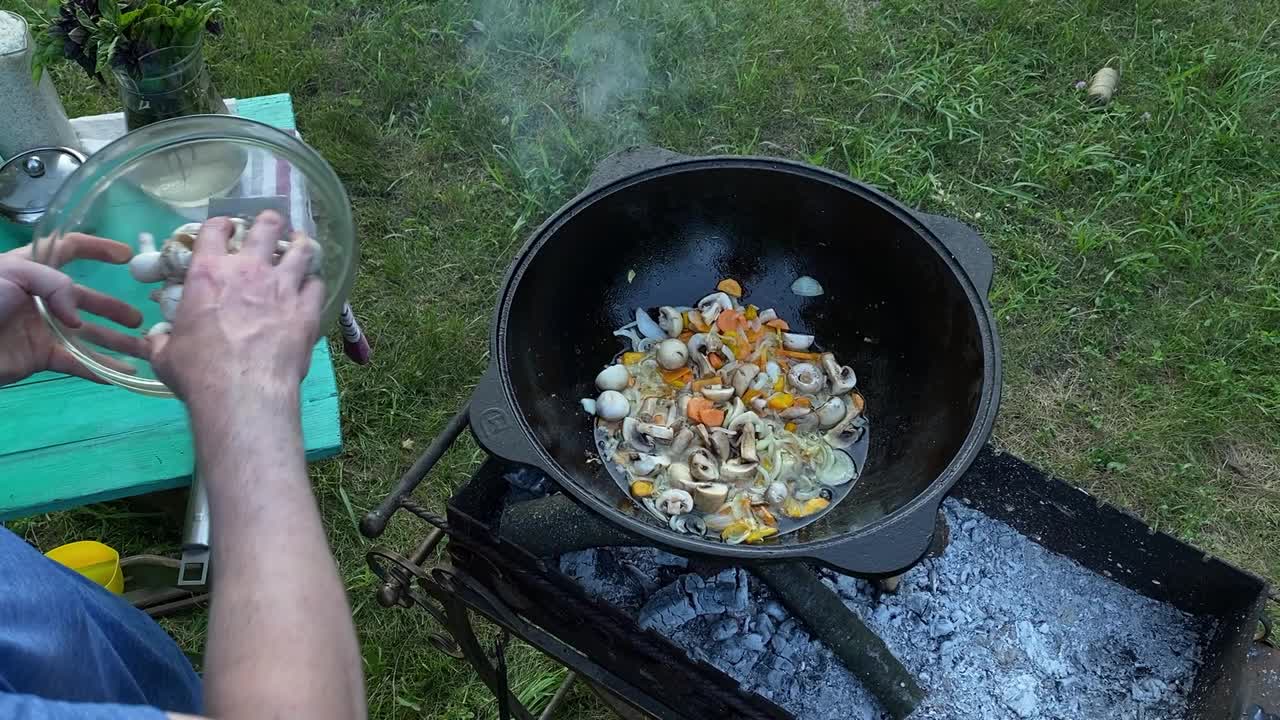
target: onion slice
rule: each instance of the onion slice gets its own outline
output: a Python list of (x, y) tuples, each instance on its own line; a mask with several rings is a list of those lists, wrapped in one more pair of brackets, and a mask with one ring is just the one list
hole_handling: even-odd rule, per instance
[(794, 294), (804, 297), (816, 297), (824, 294), (824, 290), (820, 283), (815, 279), (809, 276), (801, 276), (792, 283), (791, 289)]

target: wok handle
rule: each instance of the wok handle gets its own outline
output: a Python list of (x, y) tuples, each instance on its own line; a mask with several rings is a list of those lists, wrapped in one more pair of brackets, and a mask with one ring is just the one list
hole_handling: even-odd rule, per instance
[(691, 156), (680, 154), (657, 146), (643, 145), (629, 147), (609, 155), (598, 164), (589, 179), (584, 192), (591, 192), (612, 182), (641, 171), (692, 159)]
[(538, 450), (523, 432), (513, 404), (508, 398), (496, 366), (491, 364), (474, 391), (470, 403), (470, 422), (472, 434), (483, 448), (489, 453), (505, 460), (532, 466), (555, 478), (554, 473), (548, 469)]
[(990, 248), (978, 232), (971, 227), (959, 221), (947, 217), (917, 212), (916, 217), (931, 230), (935, 235), (949, 250), (981, 293), (985, 296), (991, 291), (994, 271), (994, 259)]
[(889, 576), (897, 574), (918, 562), (930, 548), (937, 525), (937, 518), (941, 497), (921, 505), (904, 517), (870, 535), (858, 535), (818, 548), (807, 554), (815, 560), (845, 574), (864, 576)]

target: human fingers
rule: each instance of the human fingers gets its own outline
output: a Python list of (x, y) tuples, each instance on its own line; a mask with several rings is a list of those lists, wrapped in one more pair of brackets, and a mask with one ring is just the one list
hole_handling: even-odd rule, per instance
[(211, 218), (203, 223), (197, 235), (194, 245), (194, 253), (196, 259), (205, 256), (218, 256), (227, 254), (227, 242), (234, 233), (234, 226), (228, 218), (224, 217)]
[(276, 247), (276, 241), (282, 236), (285, 226), (284, 219), (280, 214), (272, 210), (266, 210), (259, 214), (247, 233), (240, 254), (252, 255), (269, 262)]
[(69, 327), (78, 327), (82, 324), (77, 311), (75, 286), (67, 275), (57, 270), (29, 260), (14, 258), (8, 258), (0, 264), (0, 279), (7, 280), (20, 288), (29, 295), (40, 297), (55, 317)]
[(159, 359), (164, 355), (165, 349), (170, 340), (170, 335), (167, 333), (158, 333), (148, 335), (143, 339), (146, 346), (146, 356), (153, 368), (157, 367)]
[(101, 384), (107, 384), (105, 380), (87, 368), (67, 350), (61, 347), (57, 347), (50, 353), (47, 364), (47, 370), (83, 378)]
[(318, 250), (318, 244), (315, 240), (300, 232), (293, 232), (292, 240), (287, 250), (284, 254), (278, 266), (278, 271), (283, 273), (289, 279), (291, 287), (300, 287), (311, 265), (313, 258)]
[(118, 299), (87, 287), (76, 285), (77, 303), (79, 309), (107, 319), (130, 328), (138, 327), (142, 321), (141, 312), (136, 308)]
[(319, 278), (310, 277), (305, 280), (299, 295), (299, 301), (298, 306), (301, 317), (305, 319), (306, 326), (309, 330), (312, 344), (319, 339), (321, 332), (319, 325), (325, 299), (325, 285)]
[(121, 242), (77, 232), (65, 234), (54, 248), (54, 257), (50, 264), (56, 267), (71, 261), (79, 259), (94, 260), (114, 264), (125, 264), (133, 257), (133, 249), (128, 245)]
[(148, 359), (150, 352), (149, 347), (144, 337), (124, 333), (92, 323), (86, 323), (76, 331), (77, 337), (100, 347), (116, 352), (141, 359)]

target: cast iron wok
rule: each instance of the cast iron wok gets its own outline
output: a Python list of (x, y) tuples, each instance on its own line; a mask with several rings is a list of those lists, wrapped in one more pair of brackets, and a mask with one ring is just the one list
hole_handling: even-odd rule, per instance
[[(607, 159), (587, 190), (550, 217), (519, 252), (503, 286), (491, 335), (491, 365), (471, 399), (471, 428), (482, 446), (497, 456), (540, 468), (576, 499), (625, 529), (680, 552), (756, 561), (806, 557), (858, 575), (893, 573), (916, 563), (930, 544), (938, 505), (989, 437), (1001, 390), (999, 344), (987, 299), (993, 267), (989, 249), (975, 232), (954, 220), (913, 212), (878, 191), (823, 169), (775, 159), (732, 157), (687, 158), (649, 147)], [(631, 321), (636, 307), (689, 304), (706, 295), (726, 276), (738, 279), (746, 291), (744, 302), (772, 308), (856, 370), (872, 426), (867, 465), (850, 494), (816, 523), (764, 545), (730, 545), (671, 531), (637, 510), (595, 456), (592, 423), (579, 406), (579, 398), (596, 396), (593, 377), (622, 347), (612, 330)], [(789, 287), (799, 275), (815, 276), (827, 291), (815, 299), (796, 296)]]

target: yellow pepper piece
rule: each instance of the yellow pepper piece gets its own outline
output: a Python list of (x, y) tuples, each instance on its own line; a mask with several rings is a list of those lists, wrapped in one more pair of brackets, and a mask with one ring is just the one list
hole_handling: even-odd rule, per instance
[(733, 279), (727, 278), (719, 282), (716, 289), (735, 298), (741, 298), (743, 291), (739, 282)]
[(750, 535), (752, 529), (750, 524), (745, 521), (739, 520), (728, 525), (721, 533), (722, 539), (727, 541), (731, 538)]
[(742, 395), (742, 399), (744, 403), (749, 403), (757, 397), (761, 396), (763, 394), (761, 390), (751, 389)]
[(791, 432), (795, 432), (797, 425), (793, 422), (787, 422), (784, 426), (784, 430)]
[(784, 410), (791, 407), (794, 403), (794, 396), (788, 393), (780, 392), (771, 396), (767, 402), (768, 407), (775, 410)]
[(780, 393), (785, 389), (785, 375), (780, 374), (778, 378), (773, 385), (773, 391)]
[(816, 513), (824, 509), (830, 504), (828, 500), (820, 497), (813, 498), (802, 503), (794, 498), (788, 497), (783, 503), (783, 514), (791, 518), (803, 518)]
[(655, 488), (654, 484), (648, 481), (638, 480), (632, 483), (630, 487), (632, 493), (635, 497), (640, 498), (650, 497), (654, 492)]
[(749, 544), (757, 544), (761, 543), (767, 538), (778, 533), (778, 529), (774, 527), (765, 527), (751, 531), (747, 536), (745, 542)]
[(644, 359), (646, 354), (642, 352), (625, 352), (622, 356), (622, 363), (625, 365), (633, 365), (638, 363)]
[(758, 310), (757, 306), (752, 305), (748, 305), (745, 312), (745, 318), (750, 321), (758, 319)]

